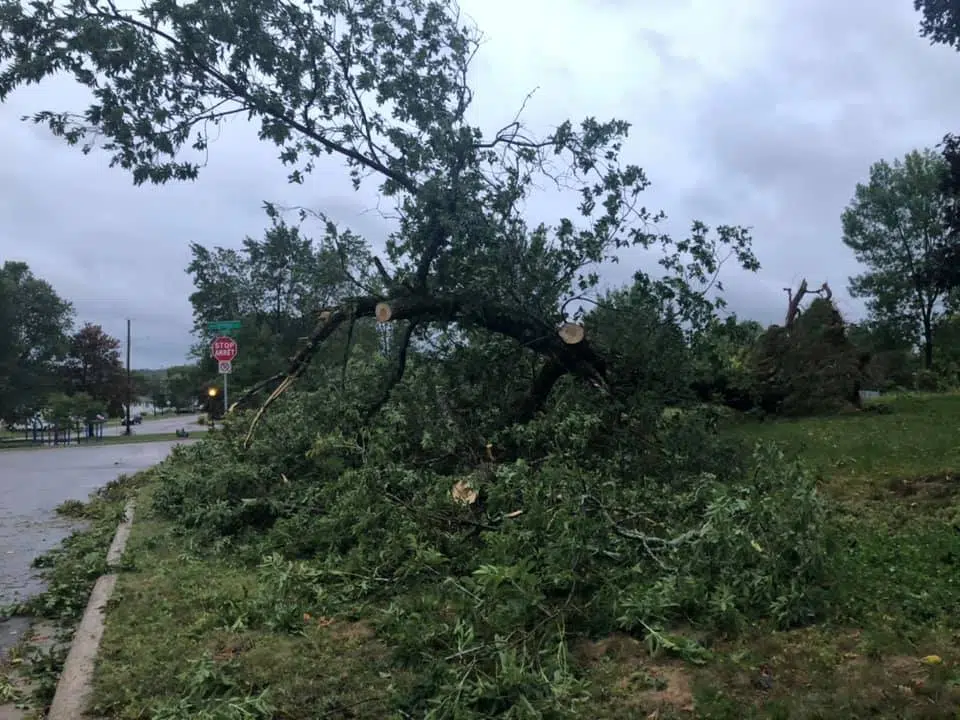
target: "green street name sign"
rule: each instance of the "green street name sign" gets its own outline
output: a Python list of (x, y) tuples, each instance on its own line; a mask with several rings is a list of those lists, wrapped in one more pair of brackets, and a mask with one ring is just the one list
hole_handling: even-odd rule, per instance
[(212, 332), (234, 330), (240, 329), (241, 325), (240, 321), (231, 320), (229, 321), (216, 321), (207, 323), (207, 329)]

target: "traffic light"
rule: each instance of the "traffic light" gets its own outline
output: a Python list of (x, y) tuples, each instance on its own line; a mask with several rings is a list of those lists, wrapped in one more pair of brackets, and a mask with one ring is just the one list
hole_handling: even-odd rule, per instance
[(222, 417), (223, 412), (222, 408), (222, 404), (219, 400), (220, 391), (218, 387), (214, 386), (210, 386), (207, 390), (207, 394), (206, 411), (208, 416), (211, 420)]

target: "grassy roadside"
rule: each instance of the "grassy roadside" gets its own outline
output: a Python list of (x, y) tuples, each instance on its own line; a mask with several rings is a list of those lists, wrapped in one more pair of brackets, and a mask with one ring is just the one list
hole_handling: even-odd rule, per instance
[(107, 570), (106, 559), (108, 549), (123, 514), (126, 503), (147, 480), (149, 473), (140, 473), (133, 476), (122, 475), (102, 488), (85, 503), (70, 501), (57, 508), (58, 515), (80, 521), (81, 527), (59, 547), (40, 557), (33, 564), (40, 569), (47, 581), (46, 591), (22, 604), (0, 609), (0, 615), (20, 615), (30, 617), (42, 630), (40, 637), (29, 638), (13, 648), (5, 662), (0, 662), (0, 718), (4, 710), (15, 707), (42, 718), (52, 700), (57, 680), (69, 647), (69, 640), (85, 608), (96, 580)]
[[(900, 397), (856, 416), (739, 425), (730, 432), (775, 441), (819, 469), (823, 491), (837, 502), (831, 521), (836, 535), (830, 617), (815, 626), (779, 633), (758, 626), (732, 638), (703, 627), (680, 627), (642, 642), (622, 635), (573, 641), (570, 660), (581, 683), (583, 717), (600, 718), (841, 718), (954, 718), (960, 705), (960, 490), (955, 478), (960, 469), (960, 396)], [(357, 607), (339, 617), (320, 617), (310, 607), (323, 604), (324, 583), (309, 575), (309, 565), (264, 558), (259, 566), (216, 552), (154, 516), (149, 507), (154, 487), (145, 476), (123, 486), (123, 497), (135, 490), (140, 494), (139, 510), (111, 608), (96, 673), (96, 711), (104, 718), (152, 718), (163, 720), (250, 718), (400, 718), (400, 699), (415, 696), (420, 681), (374, 628), (388, 607)], [(100, 551), (87, 555), (78, 547), (58, 557), (53, 571), (92, 586)], [(46, 605), (55, 616), (85, 602), (61, 584), (52, 586)], [(120, 512), (121, 505), (99, 500), (99, 513)], [(108, 543), (114, 520), (91, 546)]]
[(128, 436), (124, 435), (114, 436), (106, 436), (101, 439), (63, 446), (42, 445), (20, 440), (7, 440), (0, 442), (0, 451), (9, 450), (38, 450), (51, 449), (55, 447), (71, 448), (84, 447), (94, 447), (170, 441), (181, 439), (174, 433), (141, 433)]
[[(109, 617), (96, 674), (96, 714), (113, 718), (277, 718), (302, 716), (381, 718), (392, 694), (413, 680), (391, 664), (388, 652), (365, 623), (347, 618), (335, 619), (306, 615), (274, 593), (275, 585), (264, 587), (257, 571), (210, 557), (184, 537), (173, 534), (170, 527), (150, 515), (148, 489), (140, 503), (143, 508), (127, 546), (126, 560), (134, 571), (121, 577)], [(281, 632), (294, 624), (296, 632)]]

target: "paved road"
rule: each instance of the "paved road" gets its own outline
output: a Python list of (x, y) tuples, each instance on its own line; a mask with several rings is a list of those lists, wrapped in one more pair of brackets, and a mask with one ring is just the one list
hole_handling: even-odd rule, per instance
[[(182, 415), (156, 419), (145, 419), (141, 424), (132, 426), (133, 435), (160, 434), (173, 433), (182, 428), (187, 430), (191, 435), (198, 432), (204, 432), (208, 429), (206, 425), (197, 424), (198, 415)], [(125, 429), (120, 423), (114, 420), (109, 425), (104, 427), (104, 436), (110, 436), (122, 435)]]
[[(131, 473), (150, 467), (166, 457), (175, 442), (153, 442), (90, 447), (86, 446), (42, 449), (0, 451), (0, 605), (18, 601), (42, 589), (30, 566), (33, 559), (65, 539), (77, 525), (56, 517), (54, 509), (67, 499), (85, 500), (91, 492), (123, 473)], [(22, 623), (0, 622), (0, 654), (15, 641), (15, 636), (23, 630)]]

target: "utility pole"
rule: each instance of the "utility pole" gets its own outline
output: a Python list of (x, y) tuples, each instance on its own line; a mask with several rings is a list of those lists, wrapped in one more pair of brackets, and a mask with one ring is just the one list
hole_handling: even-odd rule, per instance
[(131, 416), (132, 390), (131, 355), (131, 321), (128, 317), (127, 323), (126, 358), (126, 371), (127, 377), (126, 396), (127, 400), (126, 405), (126, 412), (125, 435), (132, 435)]

